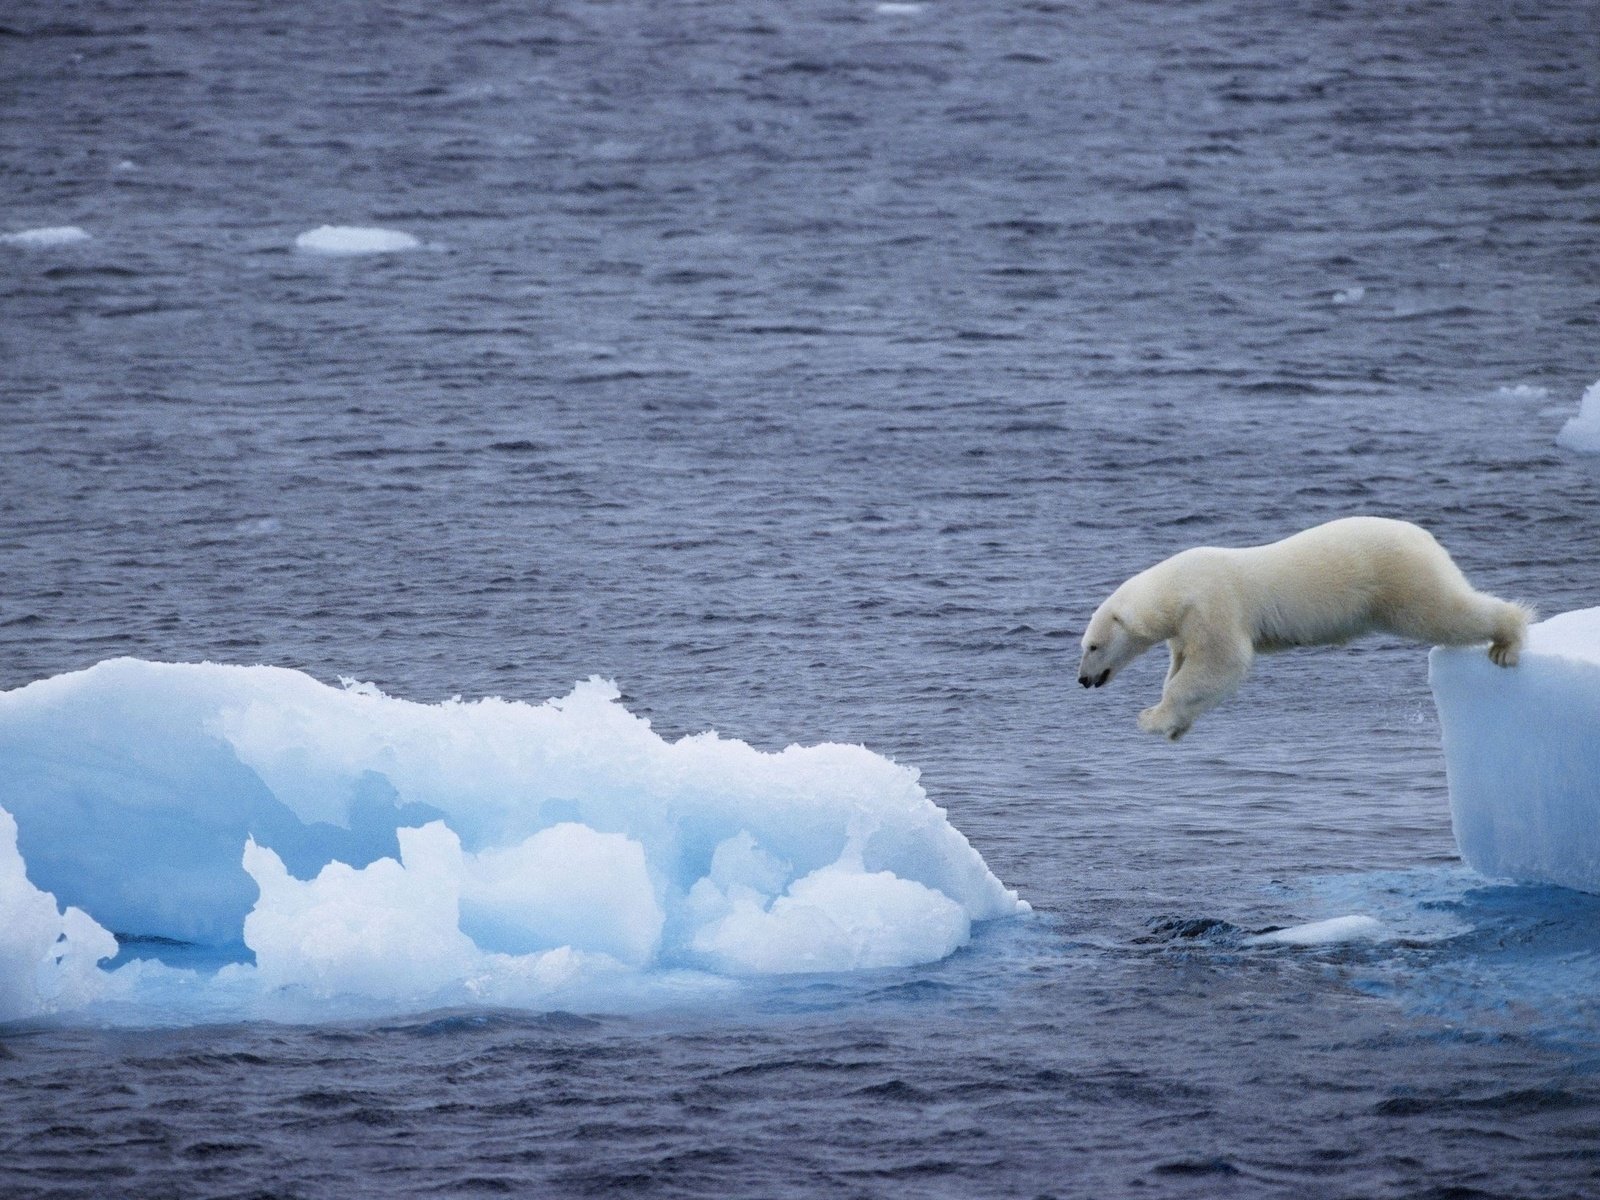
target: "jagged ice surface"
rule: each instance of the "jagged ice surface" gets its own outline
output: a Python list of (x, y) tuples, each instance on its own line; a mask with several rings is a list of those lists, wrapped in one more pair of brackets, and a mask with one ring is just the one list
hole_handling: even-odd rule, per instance
[(0, 1021), (77, 1007), (100, 993), (98, 961), (117, 952), (116, 940), (79, 908), (68, 908), (63, 914), (54, 897), (30, 884), (16, 844), (17, 824), (9, 814), (0, 809)]
[(1480, 649), (1434, 648), (1430, 655), (1430, 680), (1440, 715), (1454, 830), (1464, 860), (1482, 874), (1525, 882), (1552, 883), (1600, 894), (1600, 641), (1600, 607), (1565, 613), (1531, 626), (1519, 665), (1511, 670), (1495, 666)]
[[(582, 1003), (602, 991), (640, 995), (733, 976), (904, 966), (941, 959), (968, 940), (971, 923), (1027, 910), (919, 787), (916, 773), (856, 746), (791, 747), (774, 755), (707, 733), (668, 743), (620, 705), (614, 686), (595, 678), (540, 706), (498, 699), (425, 705), (389, 697), (364, 684), (335, 688), (285, 668), (163, 664), (121, 659), (0, 694), (0, 851), (0, 1017), (64, 1010), (90, 1002), (170, 995), (364, 997), (390, 1003)], [(128, 939), (166, 939), (213, 948), (214, 963), (239, 958), (210, 977), (142, 961), (106, 973), (93, 964), (117, 950), (108, 930)]]

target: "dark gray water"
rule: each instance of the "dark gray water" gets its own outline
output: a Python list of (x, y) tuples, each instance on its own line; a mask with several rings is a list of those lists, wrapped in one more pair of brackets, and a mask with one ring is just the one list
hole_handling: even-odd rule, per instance
[[(1082, 622), (1116, 581), (1187, 544), (1261, 542), (1354, 511), (1400, 516), (1432, 527), (1478, 585), (1556, 611), (1600, 602), (1600, 461), (1556, 450), (1553, 434), (1600, 371), (1600, 10), (1592, 4), (928, 4), (907, 13), (855, 3), (144, 5), (12, 1), (0, 15), (0, 231), (78, 224), (93, 240), (54, 248), (0, 247), (0, 683), (7, 688), (114, 656), (279, 663), (429, 701), (457, 693), (542, 699), (600, 672), (667, 735), (712, 727), (760, 746), (856, 740), (906, 763), (1036, 917), (981, 927), (972, 947), (931, 968), (756, 987), (739, 1007), (625, 1017), (437, 1013), (366, 1026), (14, 1031), (0, 1039), (0, 1191), (9, 1196), (719, 1195), (1584, 1196), (1600, 1188), (1600, 902), (1558, 890), (1489, 886), (1457, 865), (1422, 651), (1379, 640), (1263, 661), (1242, 693), (1173, 748), (1135, 730), (1165, 668), (1153, 655), (1100, 694), (1072, 682)], [(1380, 944), (1291, 951), (1246, 947), (1247, 932), (1355, 911), (1405, 934)], [(294, 236), (321, 224), (374, 224), (414, 233), (424, 250), (343, 261), (296, 253)]]

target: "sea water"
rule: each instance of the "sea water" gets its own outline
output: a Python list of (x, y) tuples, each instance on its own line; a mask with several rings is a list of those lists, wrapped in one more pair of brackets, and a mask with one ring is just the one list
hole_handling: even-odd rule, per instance
[[(215, 6), (21, 3), (5, 14), (0, 347), (0, 688), (59, 681), (105, 660), (277, 667), (344, 695), (347, 678), (396, 704), (540, 706), (597, 676), (664, 747), (714, 734), (757, 755), (852, 745), (900, 779), (1030, 911), (948, 925), (926, 952), (855, 970), (759, 971), (760, 930), (718, 961), (678, 917), (770, 916), (849, 834), (807, 870), (754, 830), (727, 828), (695, 866), (728, 910), (691, 910), (651, 869), (653, 840), (554, 809), (546, 860), (609, 862), (614, 1002), (522, 994), (331, 1014), (294, 961), (303, 929), (227, 951), (180, 936), (118, 946), (118, 972), (169, 973), (168, 1020), (139, 1005), (64, 1016), (104, 943), (78, 922), (44, 972), (54, 1006), (0, 1032), (0, 1173), (6, 1194), (1312, 1195), (1581, 1195), (1593, 1188), (1600, 1098), (1600, 898), (1479, 876), (1458, 859), (1424, 649), (1382, 639), (1261, 659), (1241, 692), (1173, 747), (1135, 729), (1166, 668), (1158, 652), (1090, 694), (1072, 680), (1083, 621), (1125, 576), (1186, 545), (1261, 543), (1330, 517), (1368, 511), (1427, 524), (1478, 586), (1556, 613), (1596, 603), (1600, 460), (1556, 439), (1596, 379), (1594, 8), (1578, 3), (1471, 12), (1389, 7), (862, 4)], [(238, 848), (236, 879), (304, 915), (327, 865)], [(394, 826), (346, 854), (374, 891), (407, 865)], [(545, 955), (572, 932), (500, 922), (498, 954)], [(405, 252), (319, 254), (296, 239), (328, 227), (343, 248), (403, 234)], [(244, 972), (286, 963), (277, 1012), (260, 1014)], [(418, 737), (403, 748), (467, 788), (479, 773)], [(88, 829), (124, 861), (141, 849), (135, 828)], [(455, 864), (436, 830), (416, 861)], [(405, 805), (374, 783), (368, 815)]]

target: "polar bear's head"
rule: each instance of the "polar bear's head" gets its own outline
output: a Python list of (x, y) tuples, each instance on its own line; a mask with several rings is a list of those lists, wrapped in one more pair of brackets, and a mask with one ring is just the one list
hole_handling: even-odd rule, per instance
[(1080, 684), (1086, 688), (1104, 686), (1124, 666), (1146, 651), (1152, 643), (1133, 632), (1120, 611), (1119, 593), (1114, 593), (1094, 614), (1082, 639), (1082, 654), (1078, 676)]

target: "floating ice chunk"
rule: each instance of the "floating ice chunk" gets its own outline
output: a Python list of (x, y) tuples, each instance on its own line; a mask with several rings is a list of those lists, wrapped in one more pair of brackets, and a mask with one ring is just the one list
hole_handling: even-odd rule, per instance
[(1557, 435), (1557, 444), (1569, 450), (1586, 453), (1600, 453), (1600, 380), (1588, 387), (1581, 398), (1579, 412), (1565, 423)]
[(1600, 893), (1600, 654), (1600, 607), (1565, 613), (1531, 626), (1518, 667), (1507, 669), (1495, 666), (1480, 649), (1434, 648), (1430, 654), (1430, 680), (1440, 718), (1454, 830), (1459, 850), (1467, 863), (1482, 874), (1526, 882), (1550, 883)]
[[(774, 755), (708, 733), (668, 743), (620, 705), (614, 685), (594, 679), (543, 705), (493, 700), (426, 705), (390, 698), (371, 685), (330, 686), (284, 668), (148, 663), (125, 658), (0, 694), (0, 805), (14, 814), (27, 877), (118, 933), (181, 940), (236, 955), (242, 940), (259, 965), (230, 967), (190, 990), (231, 997), (264, 992), (452, 1003), (539, 1003), (556, 987), (574, 1003), (598, 980), (609, 995), (680, 989), (689, 978), (903, 965), (940, 958), (967, 940), (970, 924), (1027, 910), (918, 786), (916, 773), (856, 746), (791, 747)], [(143, 964), (127, 978), (174, 991), (172, 979)], [(14, 964), (0, 986), (14, 987)]]
[(925, 8), (924, 4), (902, 0), (885, 0), (875, 5), (875, 12), (884, 15), (913, 15), (921, 12)]
[(81, 228), (74, 226), (36, 228), (3, 235), (0, 235), (0, 241), (6, 244), (29, 248), (44, 248), (74, 244), (89, 240), (92, 236)]
[(418, 248), (421, 244), (417, 238), (406, 232), (373, 227), (333, 226), (325, 225), (298, 235), (295, 240), (296, 249), (325, 255), (346, 256), (401, 252)]
[(1248, 945), (1273, 945), (1318, 946), (1381, 938), (1385, 928), (1377, 919), (1364, 915), (1348, 915), (1279, 929), (1247, 939)]
[(1510, 399), (1542, 400), (1548, 397), (1549, 389), (1539, 385), (1521, 384), (1514, 385), (1503, 385), (1496, 390), (1498, 394)]
[(117, 954), (116, 939), (79, 909), (69, 907), (63, 915), (53, 896), (36, 888), (26, 877), (24, 862), (17, 849), (17, 827), (12, 815), (0, 808), (0, 1021), (80, 1007), (104, 992), (107, 975), (97, 968), (99, 961)]
[(1360, 285), (1349, 288), (1335, 291), (1332, 297), (1332, 303), (1336, 305), (1346, 305), (1360, 302), (1365, 297), (1366, 289)]

